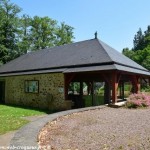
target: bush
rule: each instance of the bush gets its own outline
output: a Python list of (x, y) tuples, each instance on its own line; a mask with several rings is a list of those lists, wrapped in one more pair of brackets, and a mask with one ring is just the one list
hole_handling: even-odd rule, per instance
[(150, 92), (150, 86), (144, 86), (143, 88), (142, 86), (142, 91), (145, 92)]
[(131, 94), (128, 99), (126, 103), (126, 107), (131, 108), (147, 107), (149, 107), (150, 105), (150, 95), (142, 93), (139, 94)]

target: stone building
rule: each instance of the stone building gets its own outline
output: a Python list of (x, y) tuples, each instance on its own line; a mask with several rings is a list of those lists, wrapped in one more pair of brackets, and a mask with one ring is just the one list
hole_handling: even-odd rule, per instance
[[(96, 38), (95, 39), (87, 40), (70, 44), (63, 45), (28, 53), (17, 58), (0, 67), (0, 101), (1, 103), (22, 105), (35, 107), (43, 109), (47, 108), (52, 109), (66, 109), (71, 104), (69, 100), (72, 100), (74, 103), (74, 108), (85, 107), (85, 101), (83, 92), (84, 84), (86, 84), (88, 90), (87, 95), (88, 99), (92, 102), (90, 105), (97, 105), (101, 104), (100, 102), (96, 103), (94, 102), (95, 98), (94, 85), (103, 85), (104, 92), (103, 95), (103, 103), (116, 103), (119, 98), (124, 99), (125, 95), (124, 91), (124, 86), (125, 82), (130, 82), (132, 86), (132, 92), (136, 93), (140, 91), (140, 83), (141, 79), (150, 79), (150, 72), (146, 69), (141, 66), (120, 53), (109, 46), (100, 40)], [(69, 94), (70, 84), (75, 82), (79, 84), (80, 89), (75, 96), (75, 94)], [(120, 97), (118, 97), (118, 88), (120, 91)], [(93, 84), (96, 82), (100, 82), (103, 84)]]

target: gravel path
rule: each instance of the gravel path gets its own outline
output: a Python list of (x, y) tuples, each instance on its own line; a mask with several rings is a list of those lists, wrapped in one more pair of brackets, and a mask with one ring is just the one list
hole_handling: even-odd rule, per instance
[(49, 123), (42, 129), (39, 135), (39, 146), (51, 146), (52, 150), (110, 150), (150, 150), (150, 109), (135, 109), (115, 108), (111, 108), (107, 107), (102, 109), (91, 110), (79, 113), (75, 113), (70, 115), (58, 118), (57, 120)]

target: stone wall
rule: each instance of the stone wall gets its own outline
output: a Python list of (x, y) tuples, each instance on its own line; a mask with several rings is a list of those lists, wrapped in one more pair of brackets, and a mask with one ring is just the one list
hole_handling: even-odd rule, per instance
[[(64, 94), (63, 90), (64, 86), (64, 77), (62, 73), (52, 73), (48, 74), (44, 74), (30, 75), (18, 76), (6, 77), (5, 79), (6, 83), (5, 88), (5, 102), (9, 104), (15, 104), (19, 105), (30, 106), (39, 108), (44, 109), (50, 107), (54, 109), (58, 109), (62, 107), (63, 107), (64, 99)], [(25, 90), (25, 80), (38, 80), (39, 82), (39, 93), (26, 93)], [(48, 94), (52, 94), (53, 96), (53, 103), (48, 103)], [(49, 106), (49, 105), (53, 105), (54, 106)]]

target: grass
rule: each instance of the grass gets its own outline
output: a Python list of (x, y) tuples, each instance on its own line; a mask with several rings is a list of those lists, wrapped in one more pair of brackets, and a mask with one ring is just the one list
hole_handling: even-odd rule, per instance
[(18, 129), (29, 122), (30, 121), (28, 121), (22, 118), (24, 117), (38, 115), (46, 114), (47, 113), (43, 111), (30, 109), (24, 108), (13, 106), (0, 105), (0, 135), (3, 134), (4, 134), (9, 131), (17, 130)]

